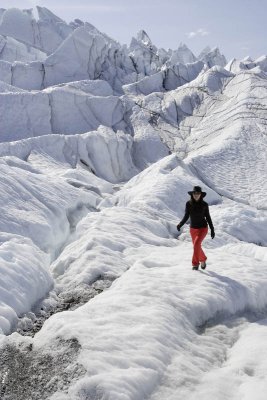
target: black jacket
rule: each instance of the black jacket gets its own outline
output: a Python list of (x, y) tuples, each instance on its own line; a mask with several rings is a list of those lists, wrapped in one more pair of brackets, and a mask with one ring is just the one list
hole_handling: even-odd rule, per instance
[(180, 227), (184, 225), (190, 216), (190, 227), (193, 228), (200, 228), (207, 227), (207, 223), (212, 231), (214, 231), (213, 223), (212, 222), (209, 211), (209, 207), (207, 203), (202, 199), (196, 202), (193, 198), (186, 203), (185, 214), (183, 218), (179, 224)]

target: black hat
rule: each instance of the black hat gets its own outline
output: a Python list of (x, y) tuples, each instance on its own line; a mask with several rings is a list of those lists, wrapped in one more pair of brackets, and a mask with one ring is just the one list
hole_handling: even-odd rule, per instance
[(194, 192), (195, 193), (200, 193), (202, 194), (202, 198), (204, 198), (206, 196), (206, 192), (202, 192), (202, 188), (199, 186), (194, 186), (192, 191), (189, 191), (188, 194), (192, 196)]

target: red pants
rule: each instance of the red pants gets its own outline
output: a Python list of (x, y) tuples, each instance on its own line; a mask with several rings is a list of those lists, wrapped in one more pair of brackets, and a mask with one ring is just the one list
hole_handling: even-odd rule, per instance
[(190, 228), (190, 232), (193, 244), (194, 250), (193, 249), (192, 265), (197, 266), (195, 265), (199, 265), (200, 262), (206, 261), (207, 258), (205, 254), (202, 249), (201, 244), (208, 232), (208, 227), (203, 227), (205, 228), (197, 228), (199, 229), (194, 228)]

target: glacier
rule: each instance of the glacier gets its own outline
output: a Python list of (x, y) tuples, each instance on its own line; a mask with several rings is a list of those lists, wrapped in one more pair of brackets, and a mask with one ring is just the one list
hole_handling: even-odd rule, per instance
[[(22, 400), (104, 400), (175, 400), (204, 398), (208, 400), (263, 400), (266, 392), (267, 282), (266, 268), (267, 258), (267, 210), (265, 202), (267, 187), (267, 152), (266, 121), (267, 99), (267, 56), (227, 61), (218, 48), (206, 48), (197, 56), (182, 42), (176, 50), (156, 48), (145, 30), (139, 31), (128, 46), (122, 45), (89, 23), (76, 19), (68, 24), (45, 7), (37, 6), (38, 20), (32, 10), (0, 9), (0, 192), (0, 398)], [(196, 184), (205, 190), (216, 234), (215, 239), (206, 238), (204, 245), (208, 258), (206, 271), (191, 271), (192, 246), (188, 226), (178, 233), (176, 227), (183, 214), (188, 191)]]

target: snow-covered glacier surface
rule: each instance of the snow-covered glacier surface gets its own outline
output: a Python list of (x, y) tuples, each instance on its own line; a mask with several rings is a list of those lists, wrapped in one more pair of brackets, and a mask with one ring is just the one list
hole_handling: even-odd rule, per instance
[[(204, 398), (208, 400), (264, 400), (266, 395), (267, 281), (267, 211), (265, 201), (267, 189), (267, 157), (266, 120), (267, 98), (267, 57), (227, 61), (218, 49), (207, 48), (197, 57), (182, 43), (177, 50), (157, 49), (145, 31), (140, 31), (128, 46), (122, 46), (87, 22), (76, 20), (68, 24), (42, 6), (37, 8), (39, 18), (35, 18), (32, 10), (0, 9), (0, 228), (0, 395), (2, 399), (53, 400), (172, 400)], [(216, 234), (213, 240), (208, 235), (203, 244), (208, 257), (206, 271), (191, 271), (192, 247), (188, 224), (178, 234), (176, 226), (183, 216), (187, 193), (195, 185), (200, 185), (206, 193)]]

